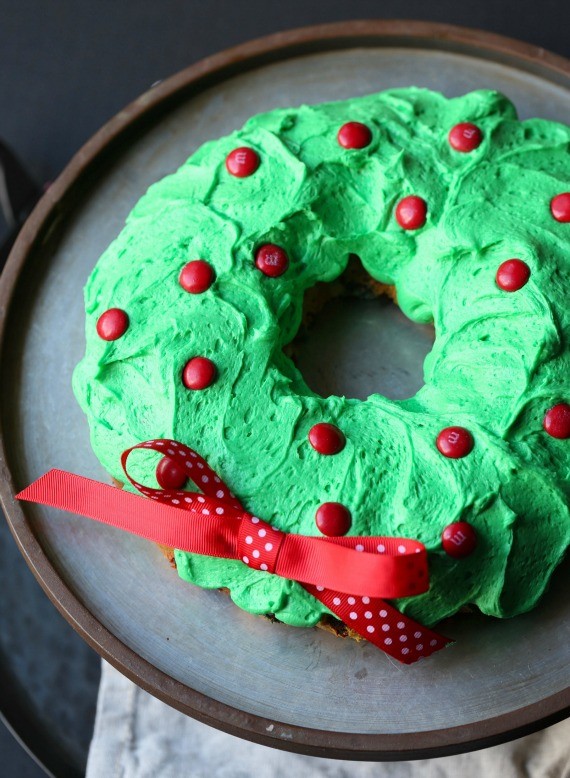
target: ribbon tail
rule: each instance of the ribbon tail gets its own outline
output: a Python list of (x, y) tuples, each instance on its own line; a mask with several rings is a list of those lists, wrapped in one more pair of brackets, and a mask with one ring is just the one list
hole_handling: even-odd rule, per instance
[(349, 596), (345, 594), (320, 587), (303, 584), (305, 589), (328, 608), (351, 629), (392, 657), (405, 664), (411, 664), (448, 646), (454, 641), (426, 627), (403, 614), (387, 602), (379, 598)]
[[(279, 553), (276, 566), (277, 574), (304, 584), (317, 584), (327, 588), (356, 595), (390, 599), (417, 595), (427, 591), (429, 587), (427, 555), (424, 547), (414, 541), (418, 549), (408, 553), (384, 554), (375, 551), (378, 538), (342, 538), (343, 544), (337, 544), (338, 539), (318, 538), (289, 534), (284, 537)], [(360, 551), (355, 548), (358, 543)]]
[(77, 514), (125, 531), (156, 543), (191, 552), (227, 558), (235, 558), (238, 522), (229, 522), (207, 515), (200, 515), (200, 521), (191, 521), (188, 510), (142, 498), (124, 490), (61, 470), (52, 469), (16, 495), (16, 499), (34, 502)]

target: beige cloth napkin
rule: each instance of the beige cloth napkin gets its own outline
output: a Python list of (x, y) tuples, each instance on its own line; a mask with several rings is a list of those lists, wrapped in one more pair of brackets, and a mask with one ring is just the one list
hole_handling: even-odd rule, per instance
[(570, 719), (542, 731), (509, 743), (472, 753), (428, 760), (382, 763), (342, 761), (298, 755), (251, 743), (213, 729), (181, 714), (143, 691), (103, 661), (95, 730), (90, 751), (86, 778), (411, 778), (519, 778), (570, 778)]

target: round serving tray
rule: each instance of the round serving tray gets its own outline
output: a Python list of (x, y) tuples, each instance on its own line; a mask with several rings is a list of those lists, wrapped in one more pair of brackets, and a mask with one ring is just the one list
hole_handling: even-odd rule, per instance
[(548, 725), (570, 714), (570, 603), (564, 591), (564, 570), (559, 570), (539, 609), (507, 622), (474, 616), (456, 617), (443, 626), (457, 641), (455, 646), (411, 667), (401, 666), (371, 646), (341, 640), (319, 630), (301, 630), (271, 623), (238, 610), (225, 596), (186, 585), (168, 568), (156, 547), (119, 531), (42, 507), (14, 502), (13, 494), (53, 466), (108, 480), (90, 449), (86, 422), (70, 392), (71, 371), (84, 352), (82, 286), (101, 252), (118, 233), (130, 209), (151, 183), (176, 168), (203, 142), (239, 127), (251, 114), (280, 106), (320, 102), (411, 84), (439, 89), (450, 97), (480, 87), (503, 90), (516, 104), (522, 117), (539, 116), (570, 122), (570, 62), (534, 47), (486, 33), (429, 23), (365, 21), (296, 30), (251, 42), (202, 61), (151, 89), (119, 114), (86, 144), (47, 192), (24, 227), (5, 270), (0, 293), (1, 497), (13, 534), (25, 558), (51, 600), (92, 647), (140, 686), (186, 714), (233, 734), (280, 748), (328, 757), (387, 760), (439, 756), (491, 745)]

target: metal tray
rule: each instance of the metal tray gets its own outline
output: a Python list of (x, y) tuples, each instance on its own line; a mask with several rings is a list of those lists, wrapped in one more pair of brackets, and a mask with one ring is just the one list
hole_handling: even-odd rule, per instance
[[(176, 168), (201, 143), (236, 128), (251, 114), (280, 106), (326, 101), (411, 84), (438, 89), (451, 96), (481, 87), (501, 89), (515, 102), (522, 117), (539, 116), (570, 122), (570, 63), (541, 50), (493, 35), (440, 25), (406, 22), (359, 22), (300, 30), (255, 41), (203, 61), (152, 89), (112, 120), (79, 152), (30, 217), (6, 267), (0, 294), (2, 499), (16, 541), (48, 596), (91, 646), (139, 685), (183, 712), (234, 734), (272, 746), (323, 756), (359, 759), (406, 759), (447, 754), (490, 745), (553, 723), (570, 713), (570, 604), (563, 588), (567, 568), (559, 571), (539, 609), (510, 621), (457, 616), (444, 628), (458, 639), (456, 646), (412, 667), (401, 667), (373, 647), (339, 639), (317, 630), (302, 630), (274, 624), (240, 611), (224, 596), (185, 585), (169, 568), (156, 547), (112, 529), (37, 506), (16, 504), (11, 495), (54, 465), (105, 481), (107, 477), (90, 450), (87, 425), (71, 393), (70, 376), (84, 349), (82, 287), (98, 256), (120, 230), (126, 215), (149, 184)], [(425, 332), (402, 326), (401, 342), (414, 341), (406, 368), (414, 382), (421, 373), (415, 357), (425, 349)], [(377, 364), (386, 366), (388, 350), (376, 354)], [(379, 322), (398, 315), (379, 308)]]

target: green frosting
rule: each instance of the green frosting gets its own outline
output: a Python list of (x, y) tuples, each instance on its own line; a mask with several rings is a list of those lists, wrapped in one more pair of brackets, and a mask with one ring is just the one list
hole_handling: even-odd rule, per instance
[[(420, 540), (428, 548), (431, 586), (427, 593), (394, 603), (404, 612), (430, 626), (470, 602), (491, 616), (508, 617), (534, 607), (570, 541), (569, 491), (570, 441), (551, 438), (541, 427), (547, 409), (568, 398), (569, 352), (570, 225), (554, 221), (549, 208), (551, 197), (568, 189), (570, 178), (570, 128), (545, 120), (518, 121), (512, 103), (494, 91), (477, 91), (451, 101), (431, 91), (409, 88), (318, 106), (279, 110), (251, 118), (240, 131), (202, 146), (178, 171), (152, 186), (132, 211), (122, 232), (100, 259), (86, 286), (87, 349), (73, 377), (74, 391), (89, 420), (93, 448), (109, 474), (123, 481), (120, 453), (137, 442), (162, 437), (183, 441), (203, 454), (251, 512), (287, 531), (318, 536), (314, 512), (323, 501), (343, 502), (353, 514), (352, 535), (406, 536)], [(294, 338), (301, 320), (304, 292), (318, 281), (330, 282), (344, 271), (350, 253), (356, 253), (373, 279), (396, 286), (399, 307), (415, 322), (434, 322), (437, 340), (424, 365), (425, 385), (411, 400), (392, 401), (376, 393), (364, 401), (334, 396), (323, 398), (312, 392), (281, 348)], [(201, 587), (228, 587), (235, 603), (251, 613), (275, 613), (280, 620), (295, 625), (314, 625), (327, 610), (297, 583), (248, 568), (243, 563), (175, 552), (179, 575)], [(471, 522), (479, 539), (474, 554), (454, 560), (441, 547), (443, 527), (459, 520)], [(475, 438), (473, 452), (461, 459), (445, 459), (434, 446), (437, 433), (446, 426), (466, 426)], [(189, 294), (178, 284), (179, 271), (189, 260), (205, 259), (215, 268), (216, 282), (204, 294)], [(219, 370), (216, 382), (204, 391), (187, 390), (180, 379), (186, 361), (197, 354), (211, 358)], [(310, 427), (322, 421), (335, 424), (346, 434), (346, 447), (333, 457), (316, 453), (307, 441)], [(411, 193), (426, 199), (429, 208), (424, 228), (403, 231), (393, 215), (398, 200)], [(265, 276), (254, 265), (255, 250), (266, 242), (283, 246), (291, 259), (288, 271), (278, 279)], [(516, 293), (501, 291), (494, 280), (498, 265), (513, 256), (524, 260), (532, 270), (529, 282)], [(124, 309), (131, 319), (127, 332), (115, 342), (100, 340), (94, 327), (101, 313), (112, 306)], [(241, 179), (228, 174), (224, 158), (237, 146), (251, 146), (262, 161), (255, 174)], [(453, 150), (447, 138), (451, 126), (466, 121), (477, 123), (483, 134), (482, 145), (468, 154)], [(347, 121), (362, 121), (373, 131), (367, 148), (347, 150), (337, 143), (337, 129)], [(144, 452), (132, 459), (136, 479), (155, 486), (156, 454)]]

